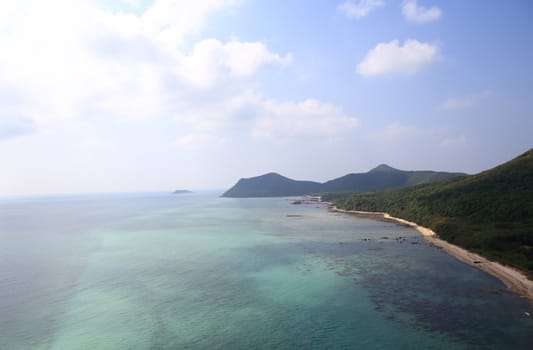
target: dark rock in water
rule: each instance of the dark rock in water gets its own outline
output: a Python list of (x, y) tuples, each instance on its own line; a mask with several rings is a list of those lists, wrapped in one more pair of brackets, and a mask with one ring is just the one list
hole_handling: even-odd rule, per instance
[(175, 194), (184, 194), (193, 193), (192, 191), (186, 190), (176, 190), (172, 193)]
[(297, 205), (302, 204), (302, 201), (301, 200), (297, 200), (293, 202), (292, 203), (292, 204)]

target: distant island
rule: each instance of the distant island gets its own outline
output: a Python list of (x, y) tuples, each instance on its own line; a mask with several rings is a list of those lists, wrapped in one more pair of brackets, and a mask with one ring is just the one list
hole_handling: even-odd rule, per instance
[(463, 173), (436, 172), (434, 171), (405, 171), (396, 169), (384, 164), (382, 164), (366, 173), (354, 173), (322, 183), (310, 181), (301, 181), (288, 178), (276, 173), (270, 173), (256, 177), (240, 179), (236, 184), (222, 195), (224, 197), (276, 197), (306, 195), (330, 192), (365, 192), (399, 188), (409, 186), (413, 186), (448, 179), (467, 176)]
[[(332, 202), (337, 208), (353, 211), (387, 213), (393, 216), (414, 222), (434, 231), (439, 237), (448, 242), (479, 254), (483, 257), (517, 268), (524, 272), (533, 281), (533, 148), (513, 160), (489, 170), (471, 176), (395, 190), (370, 193), (342, 194), (324, 194), (321, 199)], [(492, 271), (488, 261), (482, 259), (469, 261), (499, 277), (516, 290), (533, 298), (533, 284), (514, 278), (506, 279), (506, 272)]]
[(186, 190), (176, 190), (171, 193), (173, 194), (189, 194), (194, 192), (187, 190)]

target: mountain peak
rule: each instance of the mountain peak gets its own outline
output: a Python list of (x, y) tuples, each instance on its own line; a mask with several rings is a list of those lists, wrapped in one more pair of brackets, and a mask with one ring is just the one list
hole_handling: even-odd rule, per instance
[(264, 174), (259, 177), (275, 177), (279, 178), (282, 177), (286, 177), (278, 173), (274, 172), (270, 172), (265, 174)]
[(386, 164), (381, 164), (376, 167), (373, 169), (369, 171), (372, 172), (394, 172), (399, 170), (397, 169), (393, 168)]
[(250, 178), (242, 178), (231, 188), (222, 195), (224, 197), (265, 197), (288, 196), (296, 196), (315, 193), (319, 192), (321, 188), (321, 184), (315, 182), (294, 180), (283, 176), (277, 173), (273, 172)]

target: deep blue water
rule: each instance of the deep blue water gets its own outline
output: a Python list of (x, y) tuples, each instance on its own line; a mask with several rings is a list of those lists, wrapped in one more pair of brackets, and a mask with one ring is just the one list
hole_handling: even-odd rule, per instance
[(427, 244), (417, 232), (409, 228), (330, 212), (320, 204), (293, 205), (288, 198), (252, 199), (218, 199), (216, 192), (190, 195), (144, 194), (91, 195), (0, 199), (0, 349), (325, 349), (530, 349), (533, 342), (533, 320), (524, 313), (533, 314), (532, 303), (507, 291), (501, 282)]

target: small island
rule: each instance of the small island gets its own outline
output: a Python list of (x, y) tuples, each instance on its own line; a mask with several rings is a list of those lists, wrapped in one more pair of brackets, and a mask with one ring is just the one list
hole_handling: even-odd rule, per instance
[(171, 193), (173, 194), (189, 194), (193, 193), (192, 191), (188, 190), (176, 190)]

